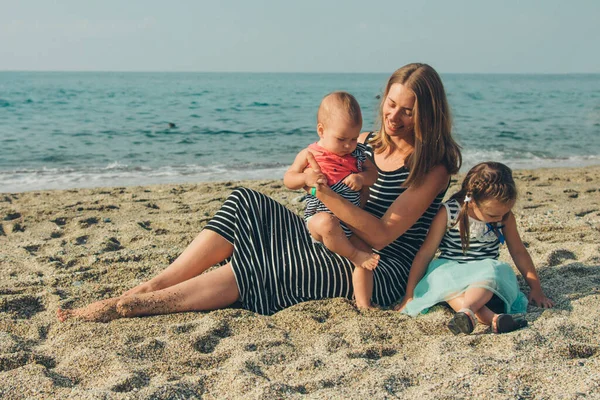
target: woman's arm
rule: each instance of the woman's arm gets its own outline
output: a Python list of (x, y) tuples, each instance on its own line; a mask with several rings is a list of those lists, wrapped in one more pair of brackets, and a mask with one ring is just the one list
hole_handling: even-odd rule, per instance
[(545, 296), (541, 287), (540, 281), (533, 262), (530, 255), (524, 245), (520, 237), (516, 224), (516, 220), (513, 213), (511, 211), (504, 222), (504, 226), (503, 231), (509, 252), (517, 268), (525, 279), (531, 290), (529, 296), (529, 301), (533, 300), (536, 305), (546, 308), (552, 307), (554, 304), (550, 299)]
[[(404, 233), (418, 220), (440, 192), (446, 188), (449, 178), (449, 174), (444, 166), (440, 165), (433, 168), (426, 176), (423, 184), (417, 187), (410, 187), (396, 199), (380, 219), (348, 202), (325, 185), (318, 185), (317, 196), (326, 206), (356, 234), (375, 249), (382, 249)], [(318, 169), (318, 165), (310, 153), (307, 160), (313, 169)]]
[(426, 238), (416, 255), (411, 266), (408, 278), (405, 295), (401, 303), (394, 308), (400, 312), (413, 297), (415, 287), (424, 275), (427, 268), (434, 256), (446, 231), (447, 225), (447, 208), (442, 206), (434, 218), (431, 225)]

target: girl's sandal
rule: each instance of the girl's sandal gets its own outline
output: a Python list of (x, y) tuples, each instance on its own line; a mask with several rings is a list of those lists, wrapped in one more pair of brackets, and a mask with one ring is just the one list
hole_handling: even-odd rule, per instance
[(513, 317), (512, 315), (508, 314), (498, 314), (493, 318), (492, 325), (492, 332), (499, 334), (511, 332), (525, 327), (529, 324), (524, 318)]
[(449, 330), (455, 335), (457, 335), (461, 333), (468, 334), (472, 333), (476, 325), (477, 321), (474, 314), (472, 310), (466, 308), (459, 310), (449, 322), (448, 325)]

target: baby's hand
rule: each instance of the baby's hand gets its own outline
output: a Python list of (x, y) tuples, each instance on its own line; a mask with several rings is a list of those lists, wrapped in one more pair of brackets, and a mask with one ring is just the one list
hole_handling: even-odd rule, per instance
[(543, 292), (541, 290), (537, 291), (532, 291), (530, 292), (528, 297), (529, 301), (534, 303), (536, 306), (544, 308), (550, 308), (554, 306), (554, 302), (549, 298), (545, 296)]
[(364, 183), (362, 176), (357, 174), (351, 174), (346, 177), (342, 182), (346, 185), (351, 189), (355, 191), (359, 191), (361, 190), (363, 186), (363, 181)]

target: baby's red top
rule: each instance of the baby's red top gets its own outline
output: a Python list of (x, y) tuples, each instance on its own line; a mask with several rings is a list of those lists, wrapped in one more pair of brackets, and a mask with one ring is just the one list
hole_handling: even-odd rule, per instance
[(328, 185), (331, 186), (339, 182), (352, 173), (357, 173), (362, 171), (358, 164), (356, 157), (351, 154), (340, 156), (323, 148), (315, 142), (308, 146), (309, 151), (313, 154), (323, 174), (327, 177)]

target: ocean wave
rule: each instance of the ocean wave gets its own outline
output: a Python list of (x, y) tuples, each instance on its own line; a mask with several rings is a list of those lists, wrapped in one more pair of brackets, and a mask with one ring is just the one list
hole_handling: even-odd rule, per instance
[(267, 179), (281, 179), (287, 167), (281, 164), (256, 163), (231, 166), (220, 165), (202, 166), (193, 164), (169, 166), (154, 168), (147, 166), (132, 166), (118, 162), (114, 162), (102, 167), (19, 169), (8, 171), (0, 171), (0, 189), (6, 193), (40, 190), (83, 188), (118, 186), (133, 186), (166, 183), (181, 183)]
[(465, 150), (463, 153), (463, 165), (460, 171), (465, 172), (473, 166), (481, 162), (488, 161), (494, 161), (501, 162), (514, 169), (532, 169), (543, 168), (566, 167), (581, 167), (600, 164), (600, 155), (571, 156), (569, 157), (542, 157), (533, 153), (520, 153), (517, 155), (511, 155), (499, 150), (491, 150), (487, 151), (483, 150)]

